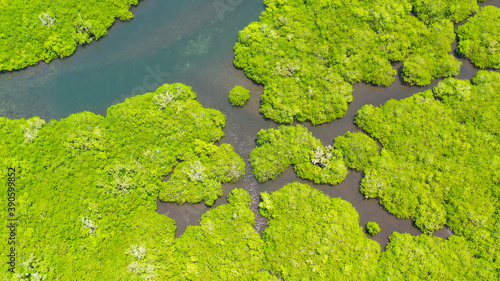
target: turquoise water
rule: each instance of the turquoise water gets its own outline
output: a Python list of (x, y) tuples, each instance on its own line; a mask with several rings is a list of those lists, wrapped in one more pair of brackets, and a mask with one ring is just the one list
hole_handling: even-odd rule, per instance
[[(107, 107), (133, 95), (151, 91), (166, 82), (183, 82), (200, 89), (204, 87), (200, 82), (220, 80), (220, 75), (210, 70), (216, 68), (232, 59), (232, 48), (237, 38), (238, 31), (257, 18), (264, 7), (261, 0), (230, 1), (182, 0), (144, 0), (136, 7), (132, 8), (135, 18), (128, 22), (117, 21), (109, 31), (108, 35), (97, 41), (79, 48), (71, 57), (55, 60), (48, 64), (44, 63), (20, 71), (0, 74), (0, 115), (12, 118), (27, 118), (36, 115), (48, 120), (63, 118), (73, 113), (84, 111), (91, 111), (104, 114)], [(212, 87), (205, 91), (200, 91), (200, 100), (208, 102), (205, 106), (214, 107), (218, 90)], [(227, 4), (225, 12), (216, 6), (221, 2)]]

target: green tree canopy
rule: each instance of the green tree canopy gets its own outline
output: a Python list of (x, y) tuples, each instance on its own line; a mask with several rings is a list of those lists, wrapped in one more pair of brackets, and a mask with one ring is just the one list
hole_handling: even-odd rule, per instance
[(472, 17), (464, 24), (458, 28), (457, 33), (459, 40), (457, 51), (461, 54), (467, 57), (477, 66), (481, 68), (500, 68), (500, 27), (498, 23), (500, 22), (500, 9), (493, 6), (487, 6), (480, 9), (477, 14)]
[(344, 160), (347, 167), (358, 170), (364, 170), (369, 164), (370, 159), (374, 156), (378, 154), (378, 146), (375, 140), (374, 140), (365, 134), (359, 132), (355, 133), (348, 132), (342, 136), (337, 137), (334, 141), (334, 145), (341, 153), (344, 157)]
[(485, 262), (492, 271), (499, 270), (500, 252), (500, 184), (500, 121), (498, 117), (500, 110), (500, 74), (495, 72), (479, 71), (472, 80), (445, 79), (432, 89), (399, 101), (392, 100), (377, 108), (370, 105), (362, 106), (356, 117), (356, 123), (384, 146), (379, 156), (372, 157), (364, 171), (365, 175), (361, 184), (361, 191), (368, 198), (381, 198), (381, 203), (389, 212), (401, 217), (412, 218), (420, 229), (429, 234), (446, 224), (456, 233), (465, 237), (470, 244), (472, 254)]
[(414, 218), (417, 225), (425, 232), (431, 232), (438, 229), (446, 222), (455, 232), (469, 236), (480, 228), (491, 229), (495, 222), (493, 216), (498, 199), (498, 183), (495, 179), (500, 152), (499, 121), (495, 116), (500, 110), (500, 74), (493, 72), (480, 72), (474, 77), (473, 82), (450, 79), (442, 81), (433, 89), (400, 101), (391, 100), (379, 108), (367, 105), (360, 109), (356, 117), (357, 124), (382, 143), (383, 147), (380, 157), (371, 160), (361, 185), (362, 192), (368, 197), (380, 197), (383, 205), (391, 212), (401, 217)]
[(447, 0), (409, 0), (408, 2), (412, 5), (412, 9), (415, 13), (419, 19), (426, 23), (429, 23), (437, 20), (446, 19), (450, 20), (456, 23), (464, 20), (472, 14), (478, 10), (477, 1), (465, 0), (455, 0), (451, 1)]
[(241, 86), (236, 86), (230, 91), (229, 95), (229, 99), (230, 103), (234, 106), (244, 106), (250, 97), (250, 91), (247, 89)]
[(27, 66), (36, 64), (40, 61), (48, 62), (53, 59), (67, 57), (75, 51), (78, 44), (86, 44), (107, 34), (107, 30), (117, 18), (121, 20), (129, 20), (134, 16), (129, 10), (130, 5), (136, 5), (139, 0), (93, 0), (79, 1), (75, 0), (53, 1), (34, 0), (28, 1), (12, 0), (14, 1), (0, 1), (0, 38), (2, 42), (0, 46), (0, 72), (21, 69)]
[(367, 232), (371, 235), (375, 235), (381, 231), (381, 229), (377, 222), (371, 221), (369, 221), (366, 225)]
[(167, 270), (167, 276), (169, 280), (201, 280), (278, 280), (266, 272), (260, 272), (264, 267), (264, 244), (258, 233), (254, 230), (255, 216), (250, 207), (251, 197), (245, 190), (236, 188), (228, 196), (228, 204), (219, 206), (209, 211), (202, 216), (199, 226), (190, 226), (182, 236), (176, 240), (172, 252), (172, 257), (165, 261), (170, 266)]
[[(7, 276), (6, 262), (1, 264), (2, 274), (8, 280), (42, 277), (46, 280), (68, 280), (84, 278), (90, 280), (133, 280), (138, 276), (151, 279), (165, 270), (166, 265), (163, 261), (171, 254), (168, 247), (174, 239), (175, 225), (173, 220), (156, 212), (156, 199), (180, 203), (205, 201), (210, 206), (222, 192), (221, 183), (236, 181), (242, 178), (245, 164), (229, 144), (214, 145), (223, 135), (225, 116), (217, 110), (203, 108), (195, 99), (196, 95), (189, 87), (182, 84), (165, 84), (154, 92), (134, 97), (109, 108), (105, 118), (89, 112), (77, 113), (59, 121), (53, 120), (47, 123), (36, 116), (27, 120), (0, 117), (0, 167), (5, 176), (9, 167), (16, 168), (16, 215), (19, 220), (16, 235), (18, 273)], [(248, 207), (242, 208), (247, 229), (251, 227), (253, 216)], [(234, 200), (248, 205), (248, 198), (241, 191), (233, 193)], [(6, 241), (10, 233), (5, 226), (0, 232), (0, 237)], [(3, 242), (0, 249), (7, 254), (9, 245)], [(0, 208), (0, 215), (6, 219), (7, 208)], [(7, 202), (7, 192), (2, 192), (1, 199)], [(3, 177), (2, 184), (7, 187), (7, 178)], [(165, 182), (165, 176), (171, 173), (170, 179)]]
[[(450, 19), (456, 20), (473, 12), (477, 5), (475, 0), (469, 5), (448, 5), (446, 15), (430, 22), (420, 20), (411, 14), (415, 12), (410, 3), (417, 2), (404, 0), (392, 1), (356, 1), (318, 0), (312, 1), (292, 0), (288, 1), (276, 0), (263, 1), (267, 7), (257, 22), (253, 22), (240, 32), (235, 48), (235, 65), (244, 69), (246, 74), (255, 81), (265, 85), (260, 111), (267, 117), (281, 123), (291, 123), (295, 120), (302, 121), (310, 120), (312, 124), (321, 124), (342, 117), (352, 99), (352, 84), (359, 81), (381, 85), (389, 85), (393, 82), (396, 72), (391, 62), (404, 61), (403, 76), (408, 83), (418, 85), (428, 85), (433, 78), (458, 75), (461, 63), (450, 54), (452, 43), (455, 39), (454, 27)], [(432, 16), (431, 11), (417, 10), (420, 18), (428, 14)]]
[(286, 280), (366, 280), (375, 274), (380, 253), (380, 245), (376, 242), (367, 238), (359, 225), (359, 218), (357, 213), (350, 203), (339, 198), (331, 198), (325, 195), (320, 191), (305, 184), (295, 182), (286, 185), (272, 194), (262, 193), (261, 214), (269, 218), (268, 225), (263, 234), (264, 242), (264, 248), (267, 265), (272, 272), (281, 276)]
[(308, 179), (318, 183), (325, 183), (336, 184), (344, 180), (348, 172), (343, 160), (342, 156), (338, 150), (330, 146), (326, 147), (322, 145), (320, 140), (316, 138), (308, 131), (306, 127), (300, 125), (294, 126), (281, 125), (277, 129), (261, 130), (257, 135), (257, 146), (250, 154), (250, 160), (253, 168), (253, 172), (258, 181), (262, 182), (275, 179), (285, 172), (290, 165), (293, 165), (295, 171), (300, 178)]
[(425, 235), (415, 236), (406, 233), (402, 234), (395, 232), (390, 236), (390, 242), (381, 256), (379, 268), (379, 276), (380, 280), (476, 280), (495, 280), (497, 276), (492, 268), (491, 264), (475, 257), (473, 248), (463, 237), (452, 235), (446, 241), (440, 238)]

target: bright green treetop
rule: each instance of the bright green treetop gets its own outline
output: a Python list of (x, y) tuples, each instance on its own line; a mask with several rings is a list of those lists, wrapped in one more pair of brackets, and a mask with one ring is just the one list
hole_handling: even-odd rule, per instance
[(500, 68), (500, 25), (498, 24), (500, 21), (500, 9), (493, 6), (487, 6), (480, 9), (477, 14), (472, 17), (464, 24), (459, 27), (457, 32), (459, 39), (458, 47), (457, 49), (459, 53), (469, 58), (477, 66), (481, 68)]
[(348, 172), (343, 160), (341, 153), (336, 149), (330, 146), (326, 147), (322, 145), (320, 140), (316, 138), (308, 131), (306, 127), (300, 125), (294, 126), (281, 125), (277, 129), (261, 130), (257, 135), (257, 146), (250, 154), (250, 159), (255, 177), (261, 182), (275, 179), (285, 172), (288, 167), (292, 165), (298, 176), (301, 178), (312, 180), (316, 183), (325, 183), (336, 184), (344, 180)]
[(67, 57), (75, 51), (78, 44), (86, 44), (107, 34), (107, 30), (117, 18), (121, 20), (130, 20), (134, 15), (128, 10), (131, 5), (137, 4), (139, 0), (93, 0), (79, 1), (75, 0), (53, 1), (34, 0), (28, 1), (12, 0), (14, 1), (0, 1), (0, 38), (2, 42), (0, 46), (0, 72), (21, 69), (29, 65), (34, 65), (41, 61), (49, 62), (53, 59)]
[(234, 106), (244, 106), (250, 97), (250, 91), (247, 89), (241, 86), (236, 86), (230, 91), (229, 95), (229, 99), (230, 103)]
[(268, 268), (274, 273), (288, 280), (365, 280), (374, 275), (380, 253), (380, 245), (376, 242), (367, 238), (359, 224), (359, 218), (357, 213), (350, 203), (339, 198), (330, 198), (320, 191), (305, 184), (295, 182), (286, 185), (272, 194), (262, 193), (261, 214), (269, 218), (268, 225), (264, 232), (264, 250)]
[(375, 222), (371, 221), (366, 224), (367, 233), (368, 232), (371, 236), (375, 235), (381, 231), (381, 229), (379, 225)]
[[(397, 73), (391, 62), (404, 61), (403, 77), (406, 82), (415, 85), (428, 85), (435, 77), (447, 77), (459, 74), (460, 62), (450, 54), (452, 42), (456, 39), (451, 19), (460, 19), (473, 12), (477, 4), (463, 5), (447, 8), (443, 16), (431, 21), (421, 21), (413, 15), (412, 3), (417, 1), (356, 1), (316, 0), (312, 1), (294, 0), (287, 1), (277, 0), (263, 1), (267, 7), (257, 22), (252, 23), (239, 33), (238, 41), (235, 46), (235, 65), (244, 69), (246, 74), (255, 81), (265, 85), (260, 111), (267, 117), (281, 123), (291, 124), (294, 120), (302, 121), (310, 120), (313, 125), (329, 122), (344, 115), (352, 98), (352, 84), (359, 81), (380, 85), (391, 85)], [(426, 11), (419, 11), (419, 17), (423, 19)]]

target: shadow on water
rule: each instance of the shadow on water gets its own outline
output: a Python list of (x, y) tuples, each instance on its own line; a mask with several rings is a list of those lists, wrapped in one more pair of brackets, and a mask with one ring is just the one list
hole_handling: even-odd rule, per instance
[[(261, 0), (232, 1), (238, 4), (222, 14), (214, 6), (215, 1), (195, 0), (146, 0), (133, 9), (134, 19), (129, 22), (117, 22), (111, 29), (108, 35), (95, 42), (79, 48), (75, 54), (67, 58), (13, 72), (0, 74), (0, 115), (12, 118), (27, 118), (37, 115), (47, 120), (64, 118), (73, 113), (89, 111), (104, 115), (108, 107), (134, 95), (154, 90), (163, 83), (181, 82), (192, 86), (203, 106), (218, 109), (227, 116), (225, 136), (220, 142), (232, 144), (236, 152), (244, 158), (247, 166), (244, 178), (239, 183), (223, 185), (224, 195), (215, 202), (214, 207), (226, 203), (226, 196), (233, 188), (240, 187), (249, 191), (253, 200), (251, 208), (257, 215), (256, 230), (262, 233), (267, 221), (257, 213), (261, 192), (272, 192), (293, 181), (308, 183), (332, 197), (339, 197), (350, 202), (360, 215), (360, 226), (364, 226), (368, 221), (377, 221), (383, 231), (372, 238), (385, 247), (389, 236), (393, 231), (406, 232), (416, 235), (421, 233), (408, 219), (399, 219), (385, 211), (376, 199), (365, 199), (358, 189), (363, 174), (351, 170), (345, 181), (335, 186), (314, 184), (297, 178), (291, 168), (277, 180), (259, 184), (252, 175), (248, 155), (255, 146), (256, 133), (262, 129), (275, 128), (279, 125), (264, 118), (258, 111), (263, 88), (249, 80), (242, 71), (233, 67), (233, 47), (239, 31), (256, 19), (264, 9)], [(402, 99), (437, 85), (437, 80), (427, 87), (410, 87), (397, 78), (390, 87), (380, 87), (359, 83), (354, 86), (353, 100), (344, 118), (319, 126), (304, 125), (325, 144), (331, 144), (336, 137), (348, 131), (360, 131), (353, 122), (356, 112), (365, 104), (380, 105), (391, 99)], [(197, 225), (203, 213), (210, 209), (202, 203), (182, 206), (158, 201), (158, 212), (174, 219), (178, 225), (176, 236), (180, 236), (189, 225)], [(227, 101), (228, 93), (236, 84), (251, 89), (251, 98), (244, 108), (233, 108)], [(478, 71), (467, 59), (459, 58), (464, 63), (458, 78), (469, 79)], [(452, 234), (446, 227), (433, 234), (445, 238)], [(500, 6), (500, 0), (490, 1), (479, 4)], [(402, 64), (395, 64), (395, 68), (400, 70)]]

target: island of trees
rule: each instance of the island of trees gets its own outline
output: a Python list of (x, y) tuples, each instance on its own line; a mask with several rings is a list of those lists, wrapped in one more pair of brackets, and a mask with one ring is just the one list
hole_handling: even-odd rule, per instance
[(458, 28), (457, 33), (459, 40), (458, 48), (457, 49), (459, 53), (471, 59), (472, 62), (479, 67), (484, 68), (500, 68), (500, 27), (497, 22), (500, 22), (500, 9), (493, 6), (486, 6), (478, 11), (478, 13), (472, 17), (463, 25)]
[(247, 102), (250, 97), (250, 90), (247, 89), (241, 86), (235, 86), (230, 92), (228, 98), (229, 98), (229, 102), (234, 106), (244, 106)]
[[(250, 78), (265, 85), (261, 103), (261, 113), (279, 123), (292, 123), (294, 119), (302, 122), (308, 120), (313, 124), (321, 124), (342, 117), (352, 99), (352, 84), (359, 81), (380, 85), (389, 85), (394, 81), (396, 73), (392, 63), (403, 61), (402, 77), (408, 84), (422, 86), (430, 84), (433, 78), (456, 76), (459, 72), (461, 63), (450, 53), (455, 36), (453, 23), (464, 20), (478, 10), (477, 2), (468, 0), (448, 1), (407, 0), (388, 1), (384, 0), (347, 2), (323, 0), (311, 1), (293, 0), (289, 1), (275, 0), (265, 0), (266, 11), (262, 13), (258, 21), (252, 23), (240, 32), (235, 48), (235, 65), (243, 69)], [(485, 44), (491, 44), (488, 48), (498, 56), (495, 45), (499, 28), (496, 24), (499, 17), (488, 9), (480, 12), (476, 18), (489, 22), (487, 28), (492, 30)], [(468, 32), (479, 38), (483, 32), (477, 29), (485, 27), (473, 19), (471, 24), (478, 27)], [(462, 43), (463, 53), (473, 43)], [(462, 32), (464, 40), (471, 40)]]
[(261, 130), (257, 135), (257, 147), (249, 154), (255, 177), (261, 182), (275, 179), (286, 171), (289, 166), (293, 165), (294, 169), (299, 177), (311, 180), (317, 183), (324, 183), (337, 184), (344, 180), (348, 172), (339, 151), (330, 146), (324, 147), (319, 139), (315, 138), (306, 128), (300, 125), (294, 126), (288, 126), (282, 125), (277, 129)]

